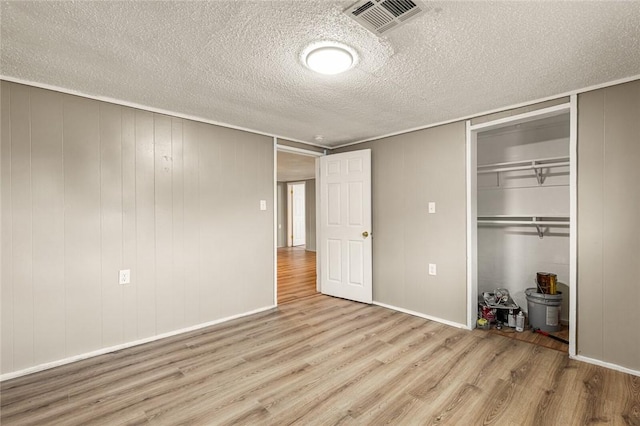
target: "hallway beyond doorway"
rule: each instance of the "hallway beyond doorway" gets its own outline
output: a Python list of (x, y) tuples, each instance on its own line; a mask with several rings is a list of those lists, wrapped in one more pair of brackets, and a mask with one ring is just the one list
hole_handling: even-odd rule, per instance
[(278, 248), (277, 255), (278, 304), (286, 303), (317, 294), (316, 287), (316, 253), (311, 251), (307, 251), (303, 245), (298, 247), (290, 247)]

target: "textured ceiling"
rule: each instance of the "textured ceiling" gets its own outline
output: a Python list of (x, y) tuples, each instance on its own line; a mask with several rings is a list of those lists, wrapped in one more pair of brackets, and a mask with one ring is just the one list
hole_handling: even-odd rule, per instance
[[(341, 13), (353, 1), (282, 1), (140, 2), (2, 2), (0, 74), (8, 78), (54, 86), (94, 96), (107, 97), (293, 139), (331, 147), (517, 104), (640, 74), (640, 2), (425, 2), (430, 11), (380, 39)], [(330, 39), (351, 45), (361, 55), (356, 68), (335, 77), (315, 74), (301, 65), (300, 54), (310, 43)]]

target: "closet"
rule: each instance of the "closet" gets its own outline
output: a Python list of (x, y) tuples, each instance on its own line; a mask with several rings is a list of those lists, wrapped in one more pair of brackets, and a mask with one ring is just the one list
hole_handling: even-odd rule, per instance
[(570, 321), (570, 303), (574, 266), (571, 232), (572, 226), (572, 197), (576, 188), (572, 183), (572, 125), (570, 104), (566, 104), (469, 127), (470, 159), (470, 198), (471, 227), (470, 250), (472, 254), (471, 275), (472, 297), (501, 288), (507, 289), (513, 299), (526, 314), (528, 310), (525, 289), (536, 287), (536, 272), (550, 272), (557, 275), (558, 290), (562, 292), (561, 321), (566, 328)]

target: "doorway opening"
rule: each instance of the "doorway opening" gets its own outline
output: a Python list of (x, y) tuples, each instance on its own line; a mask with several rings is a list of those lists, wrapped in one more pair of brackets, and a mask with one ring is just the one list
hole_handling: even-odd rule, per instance
[(323, 153), (276, 144), (276, 240), (277, 244), (276, 255), (276, 298), (277, 304), (288, 303), (317, 295), (316, 250), (316, 158), (325, 154)]

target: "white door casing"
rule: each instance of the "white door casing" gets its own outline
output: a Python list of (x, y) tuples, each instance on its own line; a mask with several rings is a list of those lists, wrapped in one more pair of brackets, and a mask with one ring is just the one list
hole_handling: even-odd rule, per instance
[(292, 217), (292, 246), (298, 246), (306, 244), (305, 223), (305, 183), (291, 184), (291, 195)]
[(320, 289), (324, 294), (366, 303), (372, 303), (372, 262), (371, 195), (371, 151), (367, 149), (321, 157), (319, 171), (320, 200), (319, 241), (318, 245)]

